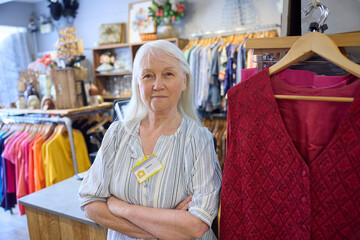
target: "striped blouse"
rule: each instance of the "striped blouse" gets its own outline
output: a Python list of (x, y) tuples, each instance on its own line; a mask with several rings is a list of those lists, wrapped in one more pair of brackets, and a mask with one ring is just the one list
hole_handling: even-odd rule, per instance
[[(183, 117), (180, 125), (176, 132), (169, 136), (160, 135), (154, 148), (154, 152), (164, 168), (141, 184), (137, 183), (137, 178), (131, 170), (137, 162), (144, 157), (139, 134), (139, 128), (140, 122), (133, 122), (125, 125), (121, 122), (114, 122), (107, 131), (95, 160), (87, 175), (82, 182), (79, 192), (82, 207), (93, 201), (104, 201), (112, 195), (131, 204), (140, 205), (148, 207), (173, 209), (189, 195), (193, 195), (189, 208), (189, 212), (206, 223), (210, 226), (218, 211), (221, 182), (221, 171), (215, 151), (212, 135), (206, 128), (199, 125), (189, 118)], [(115, 240), (124, 239), (135, 239), (109, 229), (107, 239)], [(211, 228), (205, 234), (202, 239), (217, 239)]]

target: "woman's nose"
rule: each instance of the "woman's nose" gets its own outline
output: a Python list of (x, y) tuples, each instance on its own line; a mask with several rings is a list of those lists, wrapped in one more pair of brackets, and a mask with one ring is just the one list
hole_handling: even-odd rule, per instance
[(164, 81), (162, 77), (163, 76), (157, 76), (155, 80), (153, 85), (153, 89), (158, 90), (160, 90), (164, 88)]

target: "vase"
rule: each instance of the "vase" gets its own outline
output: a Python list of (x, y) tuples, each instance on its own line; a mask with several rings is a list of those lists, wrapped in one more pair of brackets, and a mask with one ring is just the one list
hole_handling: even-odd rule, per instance
[(170, 19), (165, 18), (164, 21), (161, 22), (159, 26), (157, 26), (157, 28), (156, 35), (157, 39), (168, 38), (177, 37), (177, 33), (174, 28), (172, 23), (170, 20)]

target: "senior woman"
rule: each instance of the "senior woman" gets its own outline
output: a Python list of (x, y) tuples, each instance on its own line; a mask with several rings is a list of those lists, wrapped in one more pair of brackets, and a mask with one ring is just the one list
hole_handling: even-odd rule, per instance
[(99, 224), (108, 228), (108, 239), (202, 239), (216, 239), (211, 227), (212, 222), (218, 212), (221, 172), (215, 151), (212, 136), (206, 128), (201, 126), (193, 104), (193, 79), (188, 65), (180, 49), (170, 42), (163, 40), (157, 40), (143, 45), (137, 52), (133, 66), (132, 89), (133, 94), (124, 112), (124, 118), (112, 124), (106, 133), (93, 165), (84, 179), (79, 191), (82, 206), (87, 217)]

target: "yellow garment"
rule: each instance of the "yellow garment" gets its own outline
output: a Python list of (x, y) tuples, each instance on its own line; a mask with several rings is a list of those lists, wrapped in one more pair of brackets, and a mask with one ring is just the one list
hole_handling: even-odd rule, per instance
[[(70, 142), (68, 134), (63, 134), (59, 132), (46, 144), (45, 150), (44, 167), (45, 171), (46, 187), (54, 184), (73, 176), (74, 175), (74, 171), (71, 152)], [(75, 149), (78, 169), (79, 173), (83, 172), (89, 169), (91, 164), (88, 155), (88, 153), (84, 138), (79, 130), (73, 130), (74, 141), (75, 145)]]

